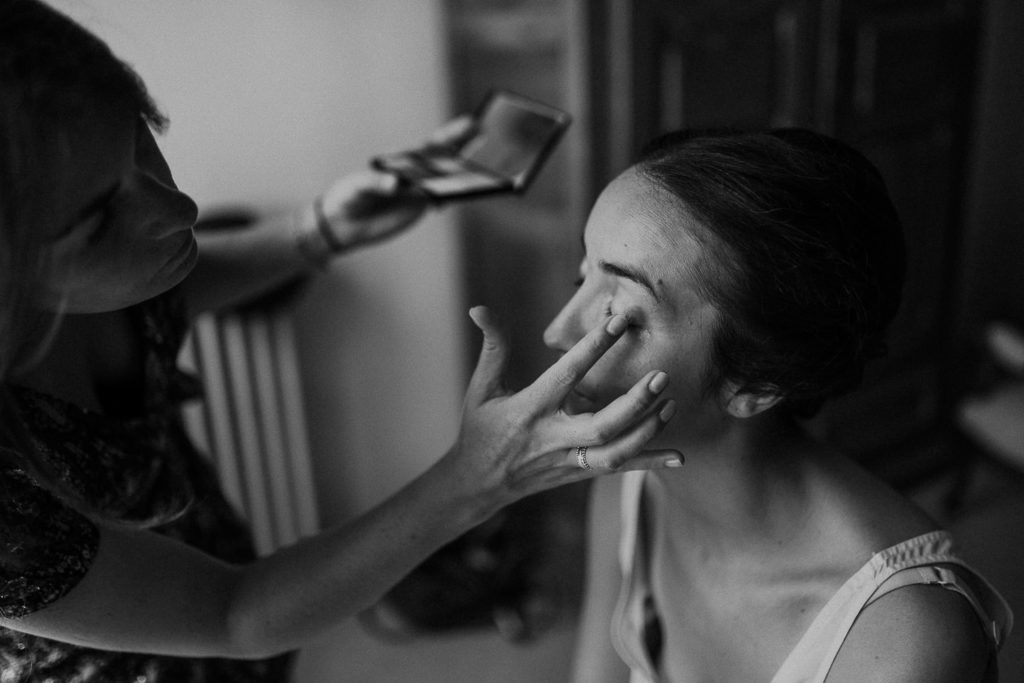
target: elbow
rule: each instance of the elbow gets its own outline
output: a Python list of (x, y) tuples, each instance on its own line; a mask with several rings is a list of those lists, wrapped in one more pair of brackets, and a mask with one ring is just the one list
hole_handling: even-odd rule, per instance
[(276, 627), (269, 604), (273, 600), (259, 595), (260, 591), (245, 590), (244, 570), (240, 570), (232, 590), (224, 592), (222, 599), (223, 629), (220, 637), (222, 656), (227, 658), (250, 660), (263, 659), (282, 654), (294, 649), (294, 645), (286, 640)]

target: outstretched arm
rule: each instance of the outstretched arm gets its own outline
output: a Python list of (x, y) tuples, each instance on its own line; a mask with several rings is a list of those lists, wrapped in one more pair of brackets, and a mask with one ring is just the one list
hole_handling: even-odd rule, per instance
[[(260, 218), (255, 224), (241, 229), (209, 229), (198, 232), (199, 262), (182, 286), (191, 313), (229, 308), (264, 294), (298, 277), (308, 275), (327, 265), (334, 256), (389, 239), (412, 227), (423, 215), (430, 203), (425, 195), (401, 184), (395, 175), (367, 170), (343, 175), (315, 200), (298, 210)], [(444, 147), (455, 144), (474, 130), (470, 117), (461, 116), (447, 122), (430, 135), (425, 147)]]
[[(370, 604), (434, 550), (485, 519), (501, 507), (528, 494), (617, 469), (659, 466), (680, 457), (673, 451), (639, 453), (671, 414), (671, 403), (657, 403), (662, 380), (651, 385), (656, 372), (643, 377), (629, 392), (595, 414), (567, 415), (560, 405), (573, 386), (626, 329), (621, 315), (591, 332), (530, 386), (514, 394), (501, 385), (508, 349), (485, 309), (474, 309), (473, 317), (485, 332), (484, 347), (468, 391), (460, 435), (450, 451), (426, 472), (378, 507), (353, 522), (309, 538), (248, 566), (232, 566), (155, 533), (102, 526), (97, 554), (83, 579), (62, 598), (26, 617), (0, 620), (5, 627), (91, 647), (192, 656), (260, 657), (302, 646)], [(575, 445), (588, 445), (589, 471), (576, 465)]]
[(239, 229), (211, 229), (198, 231), (199, 261), (182, 286), (189, 310), (192, 314), (231, 307), (266, 293), (299, 277), (310, 275), (326, 265), (336, 255), (384, 240), (409, 228), (420, 218), (428, 205), (425, 198), (401, 187), (393, 175), (365, 170), (340, 178), (318, 201), (293, 212), (263, 217), (252, 225)]

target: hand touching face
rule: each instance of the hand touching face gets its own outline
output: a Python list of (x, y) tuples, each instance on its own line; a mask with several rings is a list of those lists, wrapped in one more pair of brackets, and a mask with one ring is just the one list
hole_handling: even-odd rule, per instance
[(568, 407), (577, 411), (597, 410), (651, 369), (664, 369), (673, 379), (668, 395), (677, 400), (679, 408), (677, 423), (719, 412), (718, 402), (705, 391), (704, 381), (713, 326), (718, 312), (698, 294), (695, 266), (705, 253), (694, 236), (696, 221), (679, 201), (672, 197), (629, 170), (606, 187), (593, 209), (584, 233), (585, 256), (581, 264), (577, 291), (544, 332), (546, 344), (564, 352), (604, 316), (622, 314), (629, 320), (629, 329), (610, 351), (596, 363), (577, 386)]

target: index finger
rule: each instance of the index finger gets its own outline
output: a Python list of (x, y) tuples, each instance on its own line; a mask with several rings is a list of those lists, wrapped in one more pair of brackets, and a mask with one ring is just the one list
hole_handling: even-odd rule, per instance
[(614, 344), (627, 328), (627, 318), (622, 315), (615, 315), (590, 331), (532, 383), (524, 392), (529, 394), (532, 401), (547, 405), (558, 405), (589, 370)]

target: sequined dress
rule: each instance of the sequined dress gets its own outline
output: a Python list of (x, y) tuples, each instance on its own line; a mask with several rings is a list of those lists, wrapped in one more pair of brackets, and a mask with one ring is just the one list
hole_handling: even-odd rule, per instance
[[(144, 409), (137, 418), (112, 417), (86, 410), (55, 397), (20, 387), (11, 387), (20, 413), (48, 470), (58, 474), (76, 495), (109, 518), (132, 521), (173, 518), (154, 527), (153, 531), (179, 540), (229, 562), (243, 563), (256, 557), (248, 530), (221, 492), (213, 470), (185, 433), (179, 410), (181, 402), (199, 396), (198, 381), (176, 367), (176, 358), (187, 327), (181, 300), (173, 291), (130, 309), (132, 319), (143, 340), (145, 369)], [(97, 549), (98, 533), (92, 522), (37, 485), (30, 475), (13, 463), (0, 466), (0, 616), (14, 619), (42, 608), (66, 594), (84, 576)], [(103, 651), (77, 647), (0, 627), (0, 683), (281, 683), (288, 680), (292, 656), (253, 661), (210, 658), (186, 658)], [(185, 507), (183, 515), (171, 515)]]

